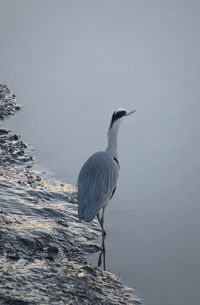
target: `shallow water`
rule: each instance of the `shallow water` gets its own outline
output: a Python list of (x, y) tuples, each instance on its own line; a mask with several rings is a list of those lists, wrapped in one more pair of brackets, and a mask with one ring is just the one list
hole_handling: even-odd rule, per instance
[(199, 172), (200, 168), (199, 115), (200, 108), (199, 97), (200, 58), (199, 21), (199, 1), (123, 1), (58, 1), (42, 1), (40, 5), (33, 1), (2, 1), (3, 8), (0, 12), (0, 35), (1, 39), (0, 62), (1, 67), (0, 72), (1, 81), (8, 84), (17, 97), (17, 102), (24, 106), (24, 110), (4, 124), (22, 134), (24, 140), (34, 147), (37, 160), (58, 178), (75, 185), (79, 170), (83, 163), (93, 152), (103, 149), (106, 145), (106, 133), (112, 111), (120, 106), (130, 109), (137, 109), (136, 113), (123, 122), (120, 130), (119, 141), (120, 180), (114, 197), (106, 212), (107, 248), (106, 264), (108, 269), (118, 275), (130, 286), (134, 287), (139, 295), (150, 305), (197, 305), (200, 296), (199, 285), (200, 266), (199, 261), (200, 250), (199, 235), (200, 226), (199, 217)]

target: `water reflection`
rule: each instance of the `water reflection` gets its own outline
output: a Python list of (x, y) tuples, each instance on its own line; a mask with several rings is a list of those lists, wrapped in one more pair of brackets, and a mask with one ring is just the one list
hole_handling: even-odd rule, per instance
[(105, 259), (106, 255), (105, 251), (101, 250), (99, 255), (98, 262), (98, 267), (101, 267), (102, 265), (104, 271), (105, 269), (106, 271), (106, 264)]
[(105, 238), (106, 234), (102, 234), (102, 244), (100, 253), (98, 259), (98, 267), (101, 267), (102, 265), (104, 271), (105, 269), (106, 271), (106, 264), (105, 260), (106, 254), (105, 242)]

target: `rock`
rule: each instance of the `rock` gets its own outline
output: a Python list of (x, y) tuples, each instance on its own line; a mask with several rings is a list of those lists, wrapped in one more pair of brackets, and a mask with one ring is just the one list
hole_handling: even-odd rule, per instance
[(9, 132), (9, 130), (4, 129), (0, 129), (0, 135), (8, 134)]
[(14, 114), (15, 112), (20, 110), (21, 108), (21, 106), (17, 104), (16, 105), (16, 100), (15, 95), (11, 94), (11, 93), (7, 86), (5, 85), (0, 84), (0, 119), (2, 120), (7, 116)]
[(19, 136), (15, 134), (13, 136), (13, 140), (15, 141), (19, 140)]

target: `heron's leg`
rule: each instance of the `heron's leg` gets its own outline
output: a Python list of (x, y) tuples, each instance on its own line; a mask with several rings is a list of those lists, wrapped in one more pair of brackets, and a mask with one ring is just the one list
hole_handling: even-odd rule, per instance
[(102, 229), (101, 221), (100, 214), (99, 211), (96, 215), (98, 220), (101, 227)]
[[(99, 211), (96, 215), (101, 227), (102, 231), (102, 237), (105, 237), (106, 233), (103, 227), (104, 219), (104, 209), (106, 208), (103, 208), (102, 214), (101, 218), (100, 215)], [(104, 240), (103, 239), (102, 246), (104, 244)]]
[(106, 268), (106, 264), (105, 259), (106, 261), (105, 254), (105, 250), (103, 253), (103, 267), (105, 272)]
[(102, 230), (103, 233), (102, 221), (102, 217), (100, 217), (100, 213), (99, 211), (96, 215)]
[(102, 230), (104, 237), (106, 235), (106, 231), (104, 229), (104, 214), (105, 208), (104, 206), (102, 210), (101, 223)]
[(102, 232), (102, 252), (105, 252), (105, 236), (106, 234), (104, 230)]

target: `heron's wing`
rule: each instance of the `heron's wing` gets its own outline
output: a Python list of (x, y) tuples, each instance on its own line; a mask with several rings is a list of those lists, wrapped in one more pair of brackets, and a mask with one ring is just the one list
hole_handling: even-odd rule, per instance
[(98, 152), (90, 157), (83, 166), (80, 172), (77, 183), (78, 189), (79, 213), (79, 218), (83, 218), (87, 221), (91, 221), (97, 213), (106, 203), (112, 196), (114, 190), (116, 186), (119, 172), (118, 165), (110, 155), (106, 152)]

